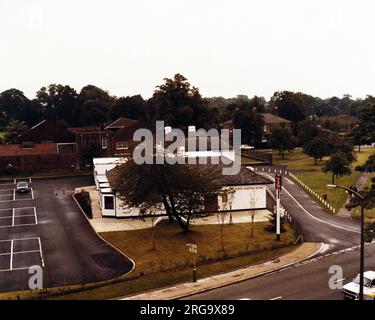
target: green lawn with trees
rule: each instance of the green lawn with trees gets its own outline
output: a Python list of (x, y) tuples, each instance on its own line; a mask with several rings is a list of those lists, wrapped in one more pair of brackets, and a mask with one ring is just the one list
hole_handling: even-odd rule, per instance
[[(338, 189), (327, 189), (326, 185), (332, 183), (332, 174), (323, 172), (324, 163), (330, 158), (325, 156), (322, 160), (317, 160), (317, 165), (315, 165), (315, 160), (307, 155), (301, 150), (301, 149), (297, 149), (292, 152), (286, 153), (286, 159), (282, 160), (277, 151), (273, 155), (275, 165), (279, 164), (288, 165), (289, 170), (295, 171), (295, 175), (316, 192), (321, 195), (326, 194), (328, 202), (337, 210), (343, 206), (347, 198), (345, 191)], [(347, 175), (336, 178), (336, 183), (348, 186), (354, 186), (361, 173), (355, 170), (356, 165), (362, 165), (365, 163), (369, 156), (375, 153), (374, 148), (367, 148), (359, 152), (355, 151), (356, 160), (351, 165), (352, 171), (350, 175)], [(369, 216), (372, 216), (372, 210), (369, 210)]]

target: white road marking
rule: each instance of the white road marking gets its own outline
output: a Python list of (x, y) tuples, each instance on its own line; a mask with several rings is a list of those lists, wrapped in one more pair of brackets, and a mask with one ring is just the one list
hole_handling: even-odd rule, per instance
[(282, 296), (279, 296), (274, 298), (268, 299), (271, 300), (278, 300), (282, 299)]
[(44, 268), (44, 260), (42, 250), (40, 237), (38, 237), (39, 247), (40, 256), (42, 265), (42, 268)]
[[(352, 232), (360, 234), (359, 233), (361, 232), (352, 229), (336, 225), (336, 224), (323, 220), (309, 213), (294, 197), (285, 187), (284, 189), (288, 194), (299, 206), (300, 208), (312, 218), (320, 222), (334, 227), (337, 228)], [(274, 181), (274, 179), (272, 176), (266, 175), (270, 178)]]
[(11, 245), (10, 260), (10, 270), (14, 269), (13, 268), (13, 246), (14, 242), (15, 241), (11, 240)]
[[(10, 264), (9, 269), (1, 269), (0, 272), (14, 271), (17, 270), (24, 270), (29, 269), (29, 266), (25, 267), (13, 268), (13, 259), (14, 255), (21, 254), (26, 254), (35, 253), (39, 252), (42, 266), (44, 268), (45, 265), (42, 250), (41, 242), (40, 237), (36, 237), (34, 238), (22, 238), (7, 240), (0, 240), (0, 242), (11, 242), (11, 247), (10, 252), (4, 253), (0, 253), (0, 256), (4, 256), (9, 255), (10, 257)], [(39, 249), (37, 250), (30, 250), (24, 251), (14, 252), (14, 242), (19, 241), (26, 241), (29, 240), (37, 240), (38, 242)]]
[(339, 279), (334, 281), (335, 283), (342, 282), (347, 279), (345, 278), (341, 278), (343, 279)]
[(36, 215), (36, 210), (35, 205), (33, 208), (34, 212), (35, 224), (38, 224), (37, 213)]
[(31, 186), (31, 192), (32, 198), (30, 199), (34, 199), (34, 197), (33, 188)]
[(13, 189), (13, 201), (15, 201), (15, 189)]
[(252, 300), (249, 298), (239, 298), (241, 299), (237, 299), (240, 300)]
[(14, 226), (15, 214), (15, 210), (13, 207), (12, 214), (12, 226)]

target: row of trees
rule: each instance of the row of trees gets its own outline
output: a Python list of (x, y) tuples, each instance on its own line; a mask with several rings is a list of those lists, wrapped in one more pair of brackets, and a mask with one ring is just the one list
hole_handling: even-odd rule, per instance
[(93, 85), (87, 85), (78, 92), (68, 85), (52, 84), (37, 91), (35, 98), (30, 100), (26, 97), (22, 91), (13, 88), (0, 93), (0, 128), (4, 129), (12, 120), (24, 121), (29, 127), (43, 119), (53, 120), (64, 126), (85, 126), (98, 125), (121, 116), (146, 121), (152, 121), (156, 119), (163, 119), (171, 125), (177, 127), (185, 127), (193, 123), (200, 127), (218, 126), (222, 122), (233, 118), (238, 126), (242, 128), (246, 124), (250, 123), (253, 129), (244, 136), (249, 141), (258, 142), (261, 122), (257, 116), (258, 112), (270, 112), (276, 114), (293, 122), (293, 135), (298, 136), (298, 123), (306, 119), (316, 120), (320, 117), (328, 115), (346, 114), (358, 117), (364, 116), (363, 106), (374, 106), (375, 98), (370, 96), (363, 100), (353, 99), (347, 95), (342, 98), (333, 97), (325, 100), (298, 92), (282, 91), (276, 92), (269, 101), (262, 97), (255, 96), (251, 99), (244, 95), (240, 95), (235, 98), (227, 99), (221, 97), (203, 98), (200, 93), (198, 88), (191, 86), (184, 76), (177, 74), (172, 78), (164, 78), (164, 83), (158, 86), (150, 99), (146, 100), (140, 95), (121, 97), (115, 97), (107, 91)]

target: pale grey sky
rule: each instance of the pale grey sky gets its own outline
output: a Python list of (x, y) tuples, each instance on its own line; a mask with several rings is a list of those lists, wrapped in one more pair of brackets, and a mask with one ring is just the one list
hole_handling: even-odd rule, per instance
[(375, 94), (375, 44), (374, 40), (375, 24), (375, 2), (371, 0), (226, 0), (58, 0), (0, 0), (0, 92), (14, 86), (32, 98), (38, 89), (51, 83), (69, 84), (79, 91), (85, 84), (95, 84), (118, 96), (140, 94), (147, 98), (151, 96), (156, 85), (161, 84), (164, 77), (170, 77), (177, 73), (181, 73), (206, 96), (264, 95), (267, 99), (277, 90), (301, 91), (323, 97), (349, 93), (356, 97)]

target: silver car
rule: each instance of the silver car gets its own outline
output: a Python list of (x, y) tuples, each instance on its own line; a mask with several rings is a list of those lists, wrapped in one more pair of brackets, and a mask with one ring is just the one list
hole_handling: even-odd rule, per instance
[(29, 187), (28, 183), (24, 181), (21, 181), (17, 183), (16, 188), (17, 193), (20, 193), (29, 192)]

